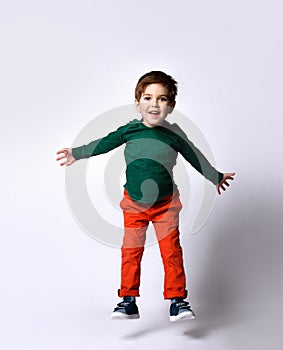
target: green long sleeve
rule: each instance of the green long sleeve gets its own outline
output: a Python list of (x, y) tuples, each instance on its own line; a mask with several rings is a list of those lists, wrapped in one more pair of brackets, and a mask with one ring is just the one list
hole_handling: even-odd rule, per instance
[(181, 129), (175, 124), (170, 124), (166, 122), (161, 126), (150, 128), (144, 125), (142, 121), (134, 120), (110, 133), (106, 136), (82, 146), (73, 148), (72, 153), (75, 159), (87, 158), (108, 152), (124, 144), (126, 148), (124, 152), (126, 164), (126, 183), (124, 186), (133, 200), (144, 202), (152, 202), (156, 196), (156, 188), (158, 188), (158, 194), (157, 199), (161, 199), (173, 193), (177, 188), (173, 178), (173, 169), (176, 164), (176, 160), (179, 153), (200, 173), (207, 179), (216, 185), (222, 180), (223, 174), (217, 171), (208, 161), (198, 148), (196, 148)]

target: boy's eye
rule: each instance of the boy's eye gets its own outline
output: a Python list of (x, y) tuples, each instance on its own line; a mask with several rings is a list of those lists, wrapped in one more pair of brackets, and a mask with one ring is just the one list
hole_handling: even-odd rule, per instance
[[(161, 97), (158, 99), (162, 102), (165, 102), (169, 100), (165, 97)], [(144, 100), (149, 101), (151, 100), (151, 97), (147, 96), (146, 97), (145, 95)]]

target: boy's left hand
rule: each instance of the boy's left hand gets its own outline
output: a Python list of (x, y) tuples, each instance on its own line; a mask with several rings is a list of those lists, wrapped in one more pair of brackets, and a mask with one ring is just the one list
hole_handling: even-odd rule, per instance
[(230, 186), (227, 180), (234, 180), (235, 173), (224, 173), (223, 178), (219, 184), (217, 185), (216, 186), (217, 191), (220, 196), (221, 194), (221, 188), (223, 191), (227, 191), (226, 190), (225, 186), (229, 187)]

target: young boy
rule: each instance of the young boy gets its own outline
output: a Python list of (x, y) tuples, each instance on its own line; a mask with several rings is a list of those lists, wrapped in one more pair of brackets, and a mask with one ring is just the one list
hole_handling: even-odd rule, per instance
[(57, 160), (64, 160), (60, 165), (68, 166), (77, 160), (105, 153), (125, 143), (126, 181), (123, 198), (120, 204), (124, 215), (124, 234), (122, 248), (121, 284), (118, 295), (124, 299), (114, 309), (111, 315), (112, 319), (134, 319), (139, 318), (139, 313), (135, 298), (139, 296), (140, 276), (140, 266), (143, 253), (146, 233), (149, 222), (153, 223), (158, 241), (164, 267), (164, 299), (170, 299), (170, 320), (193, 319), (195, 315), (188, 302), (184, 300), (187, 296), (186, 281), (183, 263), (182, 250), (179, 238), (179, 213), (182, 207), (177, 187), (173, 179), (173, 169), (179, 152), (194, 168), (215, 185), (219, 194), (229, 185), (227, 180), (233, 180), (234, 173), (220, 173), (210, 164), (204, 156), (187, 138), (181, 129), (175, 124), (170, 124), (165, 120), (175, 107), (175, 100), (177, 93), (177, 82), (170, 76), (160, 71), (153, 71), (144, 75), (139, 79), (135, 91), (135, 103), (138, 111), (141, 115), (141, 120), (133, 120), (104, 137), (89, 144), (74, 148), (64, 148), (57, 152), (59, 156)]

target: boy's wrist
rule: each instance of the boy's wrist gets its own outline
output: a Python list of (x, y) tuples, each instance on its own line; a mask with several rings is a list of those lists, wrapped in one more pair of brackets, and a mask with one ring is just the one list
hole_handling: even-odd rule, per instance
[(217, 185), (218, 184), (220, 184), (224, 176), (224, 174), (220, 172), (218, 172), (218, 176), (219, 176)]
[(71, 154), (75, 160), (78, 160), (83, 158), (82, 152), (80, 150), (81, 147), (74, 147), (76, 148), (71, 148), (70, 153), (71, 151)]

